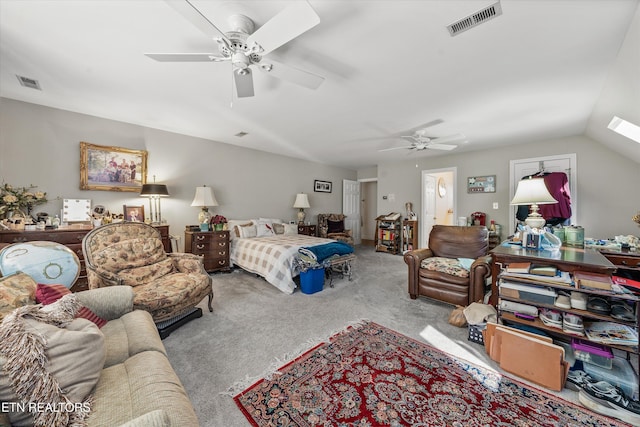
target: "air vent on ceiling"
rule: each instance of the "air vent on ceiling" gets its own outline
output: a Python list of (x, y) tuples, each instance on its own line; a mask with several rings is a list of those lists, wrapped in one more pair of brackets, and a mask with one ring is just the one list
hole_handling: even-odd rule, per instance
[(16, 75), (19, 81), (22, 86), (34, 89), (41, 90), (40, 84), (37, 80), (22, 76), (18, 75)]
[(448, 26), (447, 27), (452, 37), (458, 34), (496, 17), (502, 14), (500, 1), (493, 4), (466, 17)]
[(239, 137), (243, 137), (247, 135), (249, 133), (242, 131), (238, 133), (233, 136)]

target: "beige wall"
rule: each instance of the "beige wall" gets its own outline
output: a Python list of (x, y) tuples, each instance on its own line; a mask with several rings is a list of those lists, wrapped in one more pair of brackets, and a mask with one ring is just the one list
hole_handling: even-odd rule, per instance
[[(640, 191), (637, 186), (640, 181), (640, 168), (637, 163), (609, 150), (594, 140), (581, 136), (566, 138), (468, 153), (452, 154), (434, 157), (412, 157), (408, 160), (399, 162), (383, 162), (378, 165), (378, 214), (393, 211), (403, 212), (405, 200), (420, 200), (422, 170), (456, 166), (458, 171), (457, 190), (457, 216), (464, 216), (476, 211), (488, 213), (488, 220), (494, 219), (499, 224), (508, 224), (509, 182), (509, 160), (573, 153), (577, 153), (578, 225), (585, 227), (586, 236), (598, 238), (608, 238), (618, 235), (632, 234), (639, 235), (640, 229), (630, 218), (640, 210)], [(497, 193), (479, 194), (466, 194), (466, 177), (496, 174)], [(382, 200), (382, 195), (395, 194), (395, 201)], [(500, 210), (493, 210), (491, 206), (494, 201), (499, 203)]]
[[(220, 206), (209, 210), (229, 218), (242, 219), (265, 217), (293, 220), (297, 210), (292, 207), (297, 192), (308, 192), (311, 208), (306, 210), (308, 219), (315, 224), (317, 213), (342, 211), (342, 179), (356, 180), (356, 171), (311, 162), (197, 138), (8, 99), (0, 97), (0, 182), (6, 182), (16, 186), (37, 185), (39, 190), (47, 192), (51, 202), (36, 209), (52, 214), (60, 212), (62, 202), (54, 197), (91, 199), (93, 204), (102, 204), (112, 211), (121, 212), (123, 204), (136, 205), (144, 204), (149, 209), (147, 201), (133, 193), (79, 190), (79, 142), (84, 141), (100, 145), (115, 146), (148, 151), (148, 182), (155, 174), (157, 182), (168, 185), (170, 197), (162, 200), (162, 215), (169, 223), (171, 233), (182, 236), (185, 225), (197, 223), (198, 208), (190, 206), (196, 187), (204, 184), (213, 188)], [(333, 193), (313, 193), (314, 178), (333, 182)]]

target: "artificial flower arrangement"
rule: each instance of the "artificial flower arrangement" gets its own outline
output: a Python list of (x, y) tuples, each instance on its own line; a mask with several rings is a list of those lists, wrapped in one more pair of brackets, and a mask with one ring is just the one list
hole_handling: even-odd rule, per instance
[(5, 215), (9, 212), (13, 211), (17, 211), (29, 217), (34, 206), (47, 203), (46, 192), (36, 191), (32, 191), (37, 187), (32, 185), (25, 187), (14, 187), (5, 183), (0, 188), (0, 215)]
[(211, 218), (210, 223), (212, 229), (219, 230), (223, 230), (224, 228), (224, 224), (226, 224), (227, 220), (224, 216), (220, 215), (216, 215)]

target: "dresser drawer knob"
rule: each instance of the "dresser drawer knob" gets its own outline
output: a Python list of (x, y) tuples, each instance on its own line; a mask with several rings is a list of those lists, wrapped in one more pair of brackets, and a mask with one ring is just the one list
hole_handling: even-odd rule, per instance
[(225, 242), (219, 242), (219, 244), (218, 242), (219, 246), (223, 247), (227, 245), (227, 243)]
[(206, 239), (207, 236), (202, 235), (198, 235), (197, 234), (196, 239), (201, 241)]
[(206, 248), (205, 247), (205, 245), (198, 245), (200, 244), (196, 245), (196, 248), (201, 250), (202, 249)]
[(227, 255), (226, 254), (226, 251), (220, 251), (219, 250), (218, 255), (223, 256)]
[(219, 260), (218, 262), (219, 266), (220, 264), (221, 266), (226, 264), (226, 260)]

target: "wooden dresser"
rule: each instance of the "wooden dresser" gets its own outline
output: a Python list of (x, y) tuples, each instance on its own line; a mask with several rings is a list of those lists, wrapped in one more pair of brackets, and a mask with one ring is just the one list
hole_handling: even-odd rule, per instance
[(185, 233), (185, 252), (203, 256), (205, 269), (208, 273), (219, 271), (230, 272), (229, 231), (187, 231)]
[[(0, 248), (13, 243), (18, 243), (30, 241), (51, 241), (63, 244), (75, 252), (80, 260), (81, 266), (79, 277), (71, 290), (76, 292), (88, 289), (88, 284), (87, 277), (82, 249), (82, 241), (85, 235), (94, 228), (90, 226), (72, 226), (70, 227), (63, 227), (56, 229), (32, 231), (27, 231), (5, 230), (0, 231)], [(160, 232), (164, 247), (166, 252), (171, 252), (171, 245), (169, 235), (169, 225), (154, 225)]]

